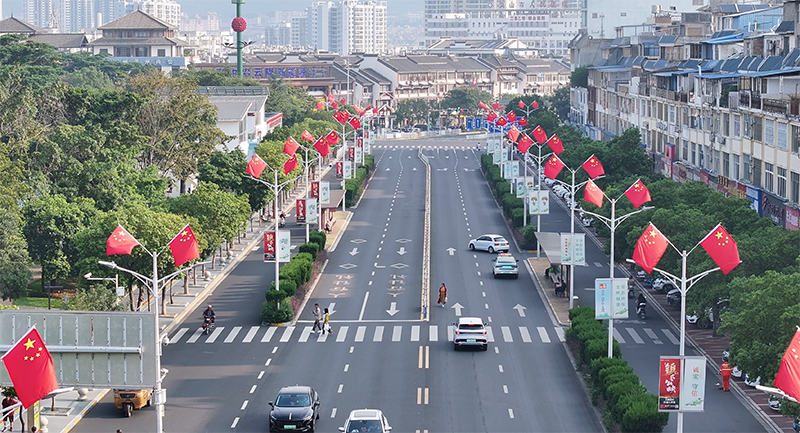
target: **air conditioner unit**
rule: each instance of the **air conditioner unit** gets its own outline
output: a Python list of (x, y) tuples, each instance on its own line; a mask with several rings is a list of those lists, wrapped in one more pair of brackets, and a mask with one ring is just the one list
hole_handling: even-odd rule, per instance
[(675, 133), (679, 135), (680, 135), (682, 131), (680, 127), (676, 127), (675, 129)]
[(713, 133), (711, 133), (710, 136), (710, 141), (712, 142), (716, 140), (716, 135)]
[(649, 128), (649, 122), (645, 121), (643, 122), (642, 123), (642, 128)]
[(721, 136), (718, 136), (717, 138), (717, 142), (721, 144), (721, 145), (725, 145), (726, 143), (726, 138)]

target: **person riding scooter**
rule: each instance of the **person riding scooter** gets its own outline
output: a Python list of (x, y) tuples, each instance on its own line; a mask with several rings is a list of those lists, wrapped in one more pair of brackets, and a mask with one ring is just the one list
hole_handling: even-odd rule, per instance
[(285, 217), (286, 217), (285, 213), (283, 212), (281, 212), (279, 222), (279, 227), (284, 227), (286, 223)]
[(643, 320), (646, 318), (646, 301), (644, 296), (641, 292), (637, 298), (636, 305), (637, 305), (636, 312), (639, 318)]
[(211, 305), (210, 304), (204, 312), (203, 311), (204, 323), (204, 327), (206, 323), (214, 323), (215, 321), (215, 313), (213, 310)]

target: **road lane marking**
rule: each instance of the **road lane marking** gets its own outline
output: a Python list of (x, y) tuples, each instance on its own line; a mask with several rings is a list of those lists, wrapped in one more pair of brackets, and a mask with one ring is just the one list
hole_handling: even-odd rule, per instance
[(545, 327), (537, 327), (537, 330), (539, 334), (540, 338), (543, 343), (550, 343), (551, 341)]
[(509, 393), (508, 388), (508, 386), (507, 385), (503, 385), (503, 391), (506, 395), (507, 394)]
[(634, 341), (638, 344), (643, 344), (644, 342), (636, 332), (635, 329), (631, 328), (627, 328), (628, 333), (630, 334)]
[(426, 387), (424, 390), (424, 403), (426, 406), (429, 402), (429, 388)]
[(230, 428), (232, 429), (235, 428), (238, 423), (239, 419), (239, 417), (235, 417), (233, 422)]
[(487, 309), (489, 309), (489, 305), (487, 302), (485, 305), (485, 309), (489, 310)]
[(343, 384), (339, 384), (337, 391), (337, 393), (341, 394), (343, 390)]
[(400, 325), (396, 325), (393, 329), (392, 338), (392, 342), (396, 342), (401, 340), (402, 332), (402, 326)]
[(509, 417), (512, 419), (514, 419), (514, 415), (513, 410), (514, 409), (508, 408)]
[(376, 326), (373, 337), (373, 342), (381, 342), (383, 337), (384, 326)]
[(411, 334), (410, 341), (414, 342), (418, 342), (420, 337), (420, 326), (418, 325), (413, 325), (411, 328)]
[(270, 342), (270, 340), (278, 328), (274, 327), (268, 327), (264, 335), (261, 340), (262, 343), (266, 342)]
[(334, 418), (336, 417), (337, 409), (338, 408), (332, 408), (331, 412), (331, 416), (329, 417)]
[(447, 338), (449, 342), (452, 342), (454, 337), (453, 335), (454, 333), (454, 326), (452, 325), (448, 325), (447, 328)]
[(182, 328), (169, 340), (170, 344), (178, 342), (182, 337), (189, 329), (190, 328)]
[(430, 363), (430, 346), (425, 345), (425, 369), (429, 369)]
[(271, 358), (270, 358), (265, 362), (265, 366), (269, 366), (271, 363)]
[(235, 326), (231, 331), (227, 337), (225, 338), (224, 343), (232, 343), (242, 328), (241, 326)]
[(679, 340), (672, 334), (670, 330), (666, 329), (662, 329), (662, 331), (667, 337), (670, 341), (672, 343), (675, 345), (679, 345)]
[(498, 364), (498, 369), (500, 373), (503, 373), (504, 371), (503, 365), (501, 363), (499, 366)]
[(662, 342), (657, 335), (652, 329), (648, 328), (643, 328), (644, 332), (652, 339), (655, 344), (659, 345), (663, 344), (663, 340)]
[(363, 342), (366, 330), (366, 326), (358, 326), (355, 337), (355, 342)]
[(566, 342), (566, 339), (564, 329), (560, 327), (556, 327), (558, 328), (555, 328), (556, 333), (560, 342)]
[[(362, 306), (358, 320), (361, 321), (363, 318), (365, 310), (369, 296), (369, 292), (368, 290), (365, 294), (364, 299), (362, 303)], [(378, 267), (376, 262), (375, 267)]]
[(340, 326), (337, 335), (335, 342), (341, 342), (345, 341), (347, 333), (350, 327), (346, 326)]
[(245, 408), (246, 408), (248, 404), (248, 400), (244, 400), (244, 401), (240, 409), (241, 410), (245, 410)]
[(223, 327), (217, 327), (205, 342), (206, 343), (213, 343), (219, 336), (225, 328)]
[(491, 326), (487, 326), (486, 328), (487, 336), (487, 341), (490, 342), (494, 342), (495, 340), (493, 334), (492, 328)]
[(264, 371), (260, 371), (259, 376), (258, 374), (257, 380), (263, 379), (262, 378), (265, 372)]
[(431, 325), (429, 328), (429, 340), (430, 342), (434, 342), (438, 341), (438, 325)]
[(252, 342), (260, 327), (261, 326), (252, 326), (246, 335), (243, 341), (243, 343), (248, 343)]
[(505, 342), (513, 342), (513, 337), (511, 333), (510, 328), (507, 326), (501, 326), (501, 331)]
[(253, 385), (250, 390), (249, 393), (252, 394), (254, 393), (257, 387), (257, 385)]
[(621, 344), (625, 344), (626, 342), (622, 335), (620, 333), (618, 329), (619, 328), (614, 328), (613, 333), (614, 338), (617, 342)]
[(195, 332), (187, 341), (187, 343), (195, 343), (199, 338), (203, 331), (203, 329), (202, 328), (198, 328)]
[(349, 368), (349, 364), (345, 364), (344, 369), (343, 371), (346, 372), (348, 372)]
[(519, 329), (523, 342), (530, 343), (532, 342), (531, 337), (527, 328), (527, 327), (520, 326)]
[(278, 348), (278, 346), (274, 346), (276, 347), (273, 347), (273, 349), (271, 353), (273, 353), (273, 354), (277, 352)]
[(296, 327), (292, 326), (288, 326), (290, 327), (286, 327), (279, 341), (279, 342), (284, 343), (288, 342), (290, 339), (292, 334)]
[(317, 342), (326, 342), (328, 337), (330, 333), (321, 332), (317, 339)]
[(423, 368), (424, 362), (424, 350), (423, 346), (419, 346), (418, 361), (418, 368), (421, 369)]

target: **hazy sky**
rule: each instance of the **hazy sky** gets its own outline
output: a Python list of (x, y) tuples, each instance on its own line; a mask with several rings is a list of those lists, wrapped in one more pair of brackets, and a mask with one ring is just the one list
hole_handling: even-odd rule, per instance
[[(235, 16), (235, 7), (230, 0), (178, 0), (182, 7), (182, 11), (191, 16), (216, 11), (222, 16)], [(284, 0), (247, 0), (243, 7), (243, 15), (248, 16), (250, 11), (258, 11), (265, 14), (271, 11), (280, 10), (302, 10), (311, 4), (313, 0), (303, 0), (288, 2)], [(423, 0), (386, 0), (390, 15), (399, 15), (411, 12), (423, 12)], [(22, 18), (23, 6), (23, 0), (1, 0), (3, 5), (3, 19), (12, 15)], [(297, 5), (293, 8), (286, 5)]]

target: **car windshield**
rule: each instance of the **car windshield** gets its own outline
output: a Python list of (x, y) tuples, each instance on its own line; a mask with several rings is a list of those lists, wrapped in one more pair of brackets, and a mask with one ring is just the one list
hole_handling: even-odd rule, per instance
[(377, 420), (353, 420), (348, 423), (346, 428), (346, 432), (382, 432), (381, 423)]
[(281, 407), (305, 407), (310, 406), (310, 396), (303, 394), (298, 395), (296, 394), (283, 394), (278, 397), (276, 404), (276, 406)]

